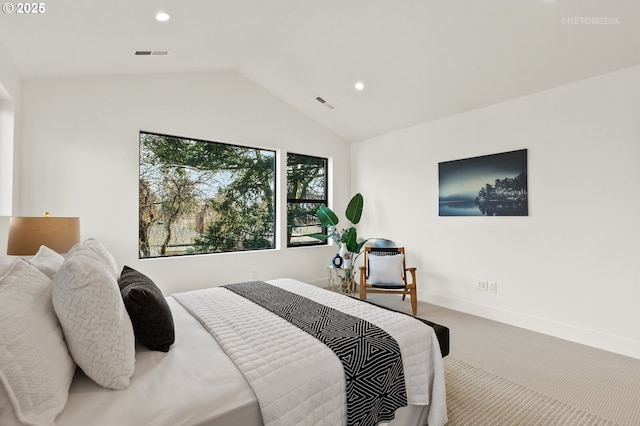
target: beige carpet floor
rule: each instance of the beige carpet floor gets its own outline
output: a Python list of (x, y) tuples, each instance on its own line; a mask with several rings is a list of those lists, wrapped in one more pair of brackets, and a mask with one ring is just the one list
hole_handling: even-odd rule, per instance
[(444, 359), (447, 390), (448, 426), (464, 426), (468, 425), (483, 426), (538, 425), (572, 425), (613, 426), (613, 423), (590, 413), (580, 410), (547, 396), (451, 357)]
[[(451, 351), (445, 362), (447, 381), (450, 425), (508, 425), (515, 424), (538, 425), (619, 425), (640, 426), (640, 359), (627, 357), (467, 314), (420, 302), (418, 309), (419, 316), (449, 327), (451, 335)], [(400, 296), (369, 295), (372, 302), (410, 313), (409, 300), (403, 302)], [(525, 417), (514, 417), (510, 420), (504, 416), (521, 409), (525, 402), (531, 404)], [(467, 417), (469, 412), (478, 414), (475, 420)]]

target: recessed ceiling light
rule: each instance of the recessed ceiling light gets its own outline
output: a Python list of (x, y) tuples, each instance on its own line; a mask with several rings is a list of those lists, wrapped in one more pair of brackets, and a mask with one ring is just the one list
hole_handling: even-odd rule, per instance
[(357, 81), (354, 86), (356, 90), (360, 91), (364, 90), (364, 83), (360, 81)]
[(158, 12), (155, 17), (157, 21), (164, 22), (169, 20), (170, 19), (170, 15), (168, 13), (164, 12)]

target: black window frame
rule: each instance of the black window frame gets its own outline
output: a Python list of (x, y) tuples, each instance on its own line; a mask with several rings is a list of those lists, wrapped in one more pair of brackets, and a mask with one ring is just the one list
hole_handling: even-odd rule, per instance
[[(269, 170), (272, 179), (269, 186), (272, 192), (270, 197), (272, 209), (269, 221), (265, 222), (270, 228), (267, 239), (269, 244), (262, 247), (225, 248), (216, 250), (208, 249), (200, 251), (194, 250), (190, 252), (160, 254), (143, 253), (140, 248), (141, 240), (140, 232), (141, 227), (143, 205), (139, 203), (139, 236), (138, 241), (139, 245), (138, 254), (138, 259), (167, 258), (172, 257), (193, 256), (237, 252), (272, 250), (277, 249), (278, 216), (277, 212), (278, 206), (278, 159), (277, 150), (254, 146), (243, 145), (219, 141), (205, 140), (196, 138), (159, 133), (150, 131), (139, 130), (139, 179), (142, 183), (143, 165), (142, 155), (145, 136), (161, 138), (187, 144), (203, 144), (211, 146), (227, 147), (231, 148), (268, 154), (267, 160), (271, 163)], [(189, 165), (177, 163), (176, 167), (186, 167)], [(182, 244), (190, 247), (196, 244), (190, 242), (187, 244)], [(141, 199), (141, 190), (139, 188), (139, 199)]]
[[(303, 204), (311, 204), (317, 206), (313, 211), (322, 205), (328, 206), (329, 178), (329, 159), (325, 157), (303, 154), (292, 152), (287, 152), (287, 170), (287, 221), (286, 225), (287, 233), (287, 248), (319, 246), (327, 246), (328, 240), (315, 239), (311, 238), (303, 242), (291, 243), (290, 232), (294, 227), (290, 222), (290, 206), (292, 203)], [(323, 161), (324, 177), (324, 198), (300, 198), (290, 197), (289, 189), (289, 185), (290, 169), (289, 171), (290, 159), (292, 156), (318, 160)], [(327, 231), (326, 227), (321, 227), (321, 233), (326, 235)]]

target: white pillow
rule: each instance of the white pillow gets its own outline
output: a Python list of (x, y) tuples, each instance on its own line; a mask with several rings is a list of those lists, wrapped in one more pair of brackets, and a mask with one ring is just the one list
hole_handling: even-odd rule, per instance
[(82, 245), (89, 248), (97, 254), (103, 261), (116, 280), (119, 279), (120, 271), (114, 257), (102, 243), (93, 238), (90, 238), (82, 243)]
[(42, 244), (34, 257), (28, 262), (52, 279), (57, 271), (64, 261), (64, 257), (53, 250), (43, 245)]
[(75, 370), (75, 365), (67, 349), (61, 328), (53, 308), (51, 296), (51, 280), (43, 273), (23, 259), (17, 259), (0, 279), (0, 340), (2, 348), (0, 352), (0, 385), (4, 392), (0, 393), (0, 398), (8, 396), (9, 402), (0, 400), (0, 418), (4, 424), (16, 418), (22, 422), (32, 425), (51, 425), (66, 403), (70, 386)]
[(367, 258), (369, 265), (369, 276), (368, 283), (381, 285), (380, 284), (404, 286), (404, 282), (403, 277), (404, 273), (403, 268), (403, 261), (404, 255), (401, 253), (393, 255), (385, 255), (381, 256), (377, 255), (369, 255)]
[(0, 383), (0, 425), (5, 426), (24, 426), (16, 417), (11, 400), (10, 399), (3, 386)]
[(11, 265), (16, 259), (20, 259), (24, 258), (22, 256), (4, 255), (0, 255), (0, 275), (3, 275), (5, 272)]
[(129, 384), (135, 368), (135, 340), (131, 321), (126, 311), (117, 282), (108, 266), (104, 263), (91, 247), (81, 244), (72, 248), (53, 280), (53, 306), (62, 326), (69, 350), (74, 360), (91, 379), (101, 386), (118, 390), (126, 388)]

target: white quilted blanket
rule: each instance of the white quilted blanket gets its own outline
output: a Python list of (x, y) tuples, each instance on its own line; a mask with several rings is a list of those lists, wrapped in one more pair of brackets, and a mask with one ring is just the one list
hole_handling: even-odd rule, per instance
[[(342, 364), (329, 348), (305, 332), (238, 295), (222, 288), (211, 288), (174, 295), (211, 333), (245, 376), (257, 396), (265, 425), (317, 425), (321, 424), (340, 425), (346, 423), (345, 387)], [(409, 405), (430, 405), (429, 425), (441, 425), (447, 422), (443, 366), (438, 343), (432, 328), (408, 316), (383, 309), (291, 279), (280, 279), (267, 282), (341, 311), (364, 319), (383, 329), (395, 338), (401, 349)]]

